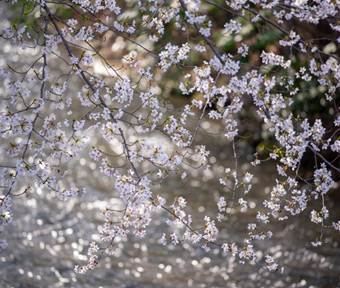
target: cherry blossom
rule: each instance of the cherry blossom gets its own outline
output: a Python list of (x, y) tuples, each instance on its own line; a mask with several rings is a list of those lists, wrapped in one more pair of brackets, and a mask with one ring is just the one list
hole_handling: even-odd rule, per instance
[[(0, 177), (0, 233), (17, 217), (12, 211), (16, 196), (34, 193), (38, 188), (53, 192), (57, 201), (66, 201), (73, 197), (82, 197), (89, 189), (76, 174), (90, 167), (95, 178), (108, 180), (114, 198), (118, 199), (121, 210), (106, 206), (99, 214), (104, 224), (98, 228), (99, 237), (88, 246), (88, 264), (75, 267), (75, 272), (82, 274), (96, 268), (103, 254), (112, 255), (116, 253), (117, 243), (128, 238), (138, 242), (149, 237), (149, 228), (161, 211), (167, 215), (158, 238), (164, 249), (185, 242), (201, 248), (208, 254), (216, 247), (226, 255), (236, 256), (240, 264), (252, 262), (269, 272), (284, 270), (267, 251), (256, 252), (266, 247), (260, 241), (270, 241), (276, 234), (268, 225), (296, 217), (305, 217), (300, 213), (307, 209), (309, 220), (321, 231), (311, 243), (315, 247), (328, 244), (322, 238), (324, 229), (340, 230), (340, 223), (327, 199), (330, 191), (339, 187), (340, 117), (339, 113), (340, 63), (335, 43), (339, 43), (339, 5), (330, 1), (267, 1), (263, 0), (201, 1), (196, 0), (164, 1), (89, 1), (75, 0), (57, 4), (73, 13), (57, 14), (55, 3), (32, 0), (32, 10), (26, 11), (22, 0), (11, 0), (12, 6), (19, 14), (34, 18), (9, 19), (0, 30), (1, 45), (8, 42), (18, 49), (15, 56), (30, 55), (19, 68), (14, 58), (1, 62), (0, 74), (3, 85), (0, 107), (1, 154)], [(179, 181), (188, 186), (193, 185), (192, 178), (198, 181), (214, 181), (220, 188), (209, 197), (217, 213), (197, 218), (189, 214), (191, 203), (185, 199), (187, 190), (173, 200), (162, 194), (162, 184), (167, 181)], [(257, 182), (267, 176), (276, 178), (267, 192), (262, 191), (264, 197), (243, 229), (245, 239), (231, 243), (220, 231), (227, 225), (232, 224), (236, 214), (252, 209), (252, 193)], [(216, 140), (229, 147), (234, 166), (228, 166), (209, 149)], [(326, 118), (298, 107), (308, 95), (328, 110)], [(253, 30), (270, 33), (273, 41), (254, 49), (255, 38), (247, 39), (247, 33)], [(321, 22), (328, 30), (327, 39), (313, 38), (313, 33), (303, 34), (295, 22), (317, 31)], [(249, 153), (242, 143), (257, 142), (261, 137), (269, 139), (272, 143)], [(266, 161), (274, 163), (272, 175), (257, 175), (257, 167)], [(307, 158), (314, 163), (305, 175), (302, 166)], [(221, 22), (214, 18), (214, 9), (228, 16)], [(10, 240), (0, 238), (0, 252)], [(240, 166), (241, 156), (247, 163)]]

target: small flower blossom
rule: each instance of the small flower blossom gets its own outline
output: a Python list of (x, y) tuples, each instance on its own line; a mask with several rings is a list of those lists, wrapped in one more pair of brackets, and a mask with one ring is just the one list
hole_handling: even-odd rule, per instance
[(336, 222), (338, 223), (332, 222), (332, 227), (333, 225), (334, 229), (340, 231), (340, 221)]
[(172, 244), (175, 245), (179, 243), (178, 239), (175, 233), (174, 233), (170, 235), (170, 239)]

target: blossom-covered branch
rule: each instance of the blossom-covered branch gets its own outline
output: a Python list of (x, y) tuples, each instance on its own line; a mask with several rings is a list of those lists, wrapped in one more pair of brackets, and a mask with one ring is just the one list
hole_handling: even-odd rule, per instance
[[(268, 241), (274, 236), (266, 224), (299, 216), (314, 201), (319, 201), (320, 211), (310, 210), (310, 221), (321, 226), (320, 233), (312, 245), (321, 246), (324, 229), (340, 230), (339, 220), (332, 218), (332, 211), (326, 200), (329, 191), (339, 186), (340, 121), (339, 104), (340, 73), (339, 52), (339, 5), (328, 1), (260, 1), (256, 0), (216, 1), (183, 0), (175, 1), (91, 1), (74, 0), (70, 1), (14, 0), (10, 4), (21, 14), (19, 18), (10, 18), (0, 31), (1, 43), (9, 42), (17, 47), (16, 54), (27, 53), (24, 66), (9, 59), (0, 69), (1, 80), (6, 90), (1, 97), (0, 117), (1, 145), (0, 188), (0, 228), (11, 223), (14, 216), (11, 207), (15, 202), (14, 196), (33, 194), (37, 188), (55, 192), (60, 201), (85, 194), (89, 190), (77, 176), (79, 171), (93, 167), (93, 179), (101, 177), (109, 180), (113, 198), (119, 198), (121, 207), (115, 210), (108, 206), (100, 213), (104, 224), (99, 230), (100, 243), (92, 242), (88, 250), (89, 262), (74, 269), (79, 274), (95, 268), (103, 254), (115, 254), (117, 242), (132, 236), (137, 242), (147, 236), (147, 230), (159, 211), (166, 212), (168, 229), (162, 233), (161, 242), (165, 245), (186, 241), (192, 245), (199, 243), (206, 252), (210, 252), (212, 244), (228, 255), (237, 256), (241, 265), (251, 260), (270, 272), (284, 270), (271, 256), (257, 257), (256, 250), (259, 241)], [(206, 174), (220, 184), (220, 198), (210, 197), (216, 206), (216, 215), (206, 215), (199, 221), (187, 213), (186, 191), (173, 200), (160, 193), (155, 197), (156, 186), (166, 181), (185, 181), (196, 170)], [(257, 165), (265, 161), (274, 161), (277, 170), (274, 184), (256, 215), (244, 228), (245, 239), (236, 243), (220, 236), (219, 227), (233, 223), (234, 214), (247, 211)], [(231, 147), (234, 166), (213, 170), (209, 163), (210, 150), (200, 136), (201, 131), (207, 139), (217, 138)], [(255, 139), (255, 129), (269, 141), (266, 153), (249, 155), (246, 160), (255, 168), (250, 171), (239, 166), (240, 141)], [(312, 111), (302, 101), (314, 93), (318, 95), (320, 103), (328, 112)], [(318, 32), (318, 26), (326, 27), (325, 32), (306, 33), (296, 25), (297, 22)], [(313, 158), (313, 167), (302, 167), (305, 158)], [(0, 249), (6, 248), (7, 242), (0, 233)], [(183, 105), (176, 104), (176, 95), (187, 99)], [(264, 33), (269, 33), (268, 42), (259, 41)], [(86, 165), (78, 165), (81, 158)]]

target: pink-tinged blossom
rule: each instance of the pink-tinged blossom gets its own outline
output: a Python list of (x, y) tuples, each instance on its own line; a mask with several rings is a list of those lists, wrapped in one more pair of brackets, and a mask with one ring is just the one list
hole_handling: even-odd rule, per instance
[(161, 239), (161, 243), (164, 245), (168, 244), (167, 243), (167, 237), (165, 233), (164, 232)]
[(20, 143), (10, 143), (6, 146), (8, 147), (1, 147), (1, 151), (6, 155), (10, 157), (14, 157), (18, 156), (22, 149), (24, 144), (22, 142)]
[(206, 50), (205, 46), (200, 43), (198, 43), (195, 47), (195, 49), (199, 52), (205, 52)]
[(70, 58), (71, 62), (74, 64), (78, 64), (79, 62), (79, 58), (75, 57), (77, 56), (72, 55)]
[(291, 64), (291, 60), (285, 61), (283, 56), (277, 55), (276, 55), (272, 52), (266, 53), (268, 52), (262, 51), (261, 57), (264, 64), (269, 64), (276, 65), (280, 66), (284, 68), (289, 68)]
[(322, 223), (323, 219), (322, 214), (317, 212), (314, 210), (312, 211), (311, 212), (311, 221), (317, 224), (320, 223)]
[(265, 262), (266, 262), (268, 270), (271, 271), (277, 271), (278, 269), (278, 263), (277, 265), (274, 261), (274, 258), (272, 256), (266, 255), (266, 257), (264, 258), (266, 258)]
[(125, 107), (128, 107), (131, 103), (133, 99), (133, 90), (131, 86), (130, 79), (126, 79), (126, 78), (122, 80), (118, 80), (115, 85), (114, 90), (116, 91), (116, 95), (112, 98), (113, 101), (117, 101), (119, 103), (125, 104)]
[(327, 170), (326, 165), (325, 163), (321, 163), (321, 168), (314, 171), (314, 179), (315, 191), (312, 192), (317, 200), (319, 194), (323, 195), (327, 193), (333, 186), (334, 182), (332, 178), (331, 171)]
[(340, 140), (337, 140), (330, 146), (332, 151), (335, 152), (340, 152)]
[(236, 243), (231, 244), (223, 243), (221, 246), (223, 253), (229, 253), (233, 256), (236, 256), (238, 254), (238, 250), (236, 245), (234, 244)]
[(334, 125), (336, 126), (340, 126), (340, 116), (338, 116), (334, 121)]
[[(11, 206), (12, 206), (11, 202), (11, 198), (8, 196), (2, 197), (4, 196), (0, 197), (0, 228), (3, 224), (5, 226), (11, 223), (13, 219), (13, 216)], [(7, 245), (2, 248), (3, 250)], [(5, 243), (7, 242), (3, 242)], [(4, 245), (6, 244), (2, 244)]]
[(255, 251), (253, 249), (253, 245), (251, 245), (248, 243), (246, 243), (246, 244), (243, 248), (238, 254), (240, 260), (239, 261), (240, 264), (245, 264), (245, 262), (250, 260), (255, 261), (257, 259)]
[(116, 133), (119, 129), (119, 125), (116, 123), (110, 122), (106, 122), (106, 123), (102, 125), (102, 131), (104, 139), (108, 140), (109, 141), (113, 140), (116, 136)]
[(217, 204), (218, 208), (220, 212), (226, 211), (226, 206), (227, 204), (224, 197), (220, 197), (220, 198)]
[(268, 214), (262, 213), (258, 211), (256, 219), (257, 218), (261, 223), (265, 224), (269, 223), (269, 218)]
[(333, 225), (334, 229), (340, 231), (340, 221), (336, 222), (338, 223), (332, 222), (332, 227)]
[(73, 197), (77, 197), (79, 193), (85, 194), (86, 193), (86, 189), (84, 188), (80, 190), (77, 188), (64, 189), (60, 188), (62, 189), (58, 189), (57, 194), (58, 198), (64, 201), (68, 200), (68, 198)]
[(8, 244), (6, 240), (0, 240), (0, 252), (5, 249), (7, 248)]
[(74, 130), (82, 130), (85, 124), (85, 120), (80, 120), (82, 121), (74, 121), (73, 126)]
[(279, 41), (279, 44), (282, 46), (292, 46), (297, 43), (300, 39), (300, 35), (299, 35), (294, 31), (290, 31), (290, 32), (289, 36), (287, 36), (282, 40)]
[(90, 154), (89, 154), (91, 158), (92, 158), (97, 161), (98, 161), (100, 156), (102, 155), (101, 151), (94, 147)]
[(224, 27), (228, 33), (232, 34), (236, 34), (240, 33), (242, 26), (242, 24), (240, 23), (238, 23), (234, 20), (230, 20), (230, 22), (225, 24)]
[(86, 66), (90, 66), (93, 62), (94, 60), (92, 55), (89, 54), (85, 55), (83, 58), (82, 56), (81, 63)]
[(203, 238), (204, 239), (209, 242), (212, 242), (216, 240), (216, 236), (217, 236), (219, 232), (216, 226), (215, 225), (215, 221), (210, 219), (210, 217), (205, 216), (204, 221), (205, 219), (205, 223), (206, 222), (204, 231)]
[(322, 245), (322, 242), (320, 241), (314, 241), (310, 243), (314, 246), (312, 247), (317, 247)]
[(173, 245), (175, 245), (179, 243), (177, 236), (174, 232), (173, 234), (170, 235), (170, 240)]
[(249, 47), (250, 46), (248, 46), (243, 43), (241, 43), (241, 45), (238, 49), (237, 53), (241, 54), (242, 57), (246, 57), (248, 55)]
[(247, 201), (246, 201), (242, 198), (241, 197), (238, 201), (238, 203), (241, 207), (241, 212), (246, 212), (248, 208)]
[(139, 230), (134, 230), (133, 233), (136, 237), (141, 239), (145, 238), (146, 235), (146, 231), (141, 229), (137, 229)]

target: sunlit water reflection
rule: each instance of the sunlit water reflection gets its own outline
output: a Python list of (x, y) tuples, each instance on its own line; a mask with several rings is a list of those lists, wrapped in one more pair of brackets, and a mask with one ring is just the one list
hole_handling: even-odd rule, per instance
[[(111, 198), (114, 192), (92, 190), (84, 197), (66, 202), (61, 202), (53, 193), (39, 190), (27, 199), (21, 197), (13, 201), (15, 221), (2, 232), (4, 238), (8, 239), (9, 247), (0, 254), (0, 287), (191, 287), (336, 287), (339, 283), (340, 251), (338, 245), (339, 233), (327, 234), (322, 248), (313, 248), (309, 241), (314, 239), (317, 229), (308, 219), (296, 218), (289, 222), (278, 222), (271, 225), (274, 235), (273, 240), (254, 243), (256, 248), (272, 254), (286, 268), (283, 274), (265, 272), (255, 265), (239, 265), (237, 260), (221, 254), (219, 249), (214, 249), (209, 253), (205, 253), (199, 246), (194, 247), (184, 242), (177, 245), (164, 247), (159, 241), (163, 232), (168, 232), (163, 220), (168, 216), (161, 213), (148, 230), (149, 237), (142, 241), (134, 242), (133, 237), (118, 244), (120, 252), (115, 256), (103, 258), (96, 270), (83, 275), (76, 275), (73, 271), (74, 265), (81, 264), (87, 247), (92, 240), (91, 235), (98, 234), (95, 226), (104, 224), (98, 216), (98, 211), (108, 204), (113, 208), (117, 201)], [(219, 197), (218, 186), (207, 181), (200, 187), (165, 184), (158, 192), (170, 199), (177, 195), (184, 195), (190, 204), (190, 211), (195, 219), (202, 219), (205, 214), (209, 215), (216, 212), (216, 202), (212, 199)], [(255, 213), (256, 207), (243, 214), (237, 214), (236, 223), (225, 222), (220, 226), (222, 239), (232, 242), (241, 243), (246, 234), (246, 224)], [(264, 168), (263, 173), (269, 173)], [(258, 258), (263, 256), (260, 252)]]
[[(120, 205), (117, 193), (109, 189), (110, 181), (89, 182), (87, 175), (94, 169), (90, 169), (83, 175), (78, 175), (89, 188), (89, 193), (83, 197), (62, 202), (49, 190), (38, 190), (27, 198), (19, 197), (13, 200), (13, 212), (15, 219), (0, 235), (10, 244), (0, 255), (0, 287), (166, 287), (340, 287), (340, 262), (339, 233), (331, 229), (325, 231), (324, 246), (314, 249), (310, 243), (319, 233), (319, 227), (308, 220), (308, 211), (301, 217), (283, 222), (274, 222), (268, 225), (274, 233), (273, 240), (254, 243), (260, 260), (267, 253), (274, 255), (279, 264), (286, 268), (283, 274), (265, 272), (254, 264), (239, 265), (237, 259), (223, 255), (217, 247), (209, 253), (204, 252), (200, 245), (192, 246), (185, 242), (164, 247), (159, 240), (164, 232), (169, 232), (164, 220), (169, 216), (160, 211), (155, 220), (148, 229), (148, 238), (135, 242), (133, 237), (118, 243), (119, 252), (114, 256), (102, 258), (96, 270), (89, 272), (85, 275), (76, 275), (73, 271), (75, 264), (85, 264), (88, 244), (99, 237), (97, 227), (103, 224), (98, 212), (108, 204), (111, 208)], [(218, 181), (208, 174), (197, 173), (180, 182), (169, 179), (160, 188), (154, 187), (154, 194), (164, 195), (170, 205), (175, 196), (183, 195), (190, 205), (186, 211), (192, 215), (198, 226), (202, 224), (204, 215), (213, 216), (217, 211), (216, 201), (223, 193)], [(275, 167), (263, 165), (257, 173), (256, 183), (249, 196), (253, 198), (247, 213), (236, 213), (233, 219), (234, 223), (228, 221), (218, 225), (221, 241), (235, 242), (240, 246), (247, 235), (246, 227), (248, 222), (254, 222), (256, 213), (261, 207), (265, 191), (269, 192), (269, 186), (273, 185), (272, 172)], [(229, 148), (225, 148), (225, 143), (216, 138), (213, 142), (206, 140), (208, 147), (212, 149), (211, 162), (213, 171), (219, 171), (221, 163), (233, 165), (232, 154)], [(11, 46), (2, 47), (1, 56), (14, 61), (21, 61), (21, 57), (16, 57)], [(86, 166), (85, 160), (80, 160), (79, 165)], [(340, 208), (337, 214), (334, 219), (340, 219)], [(330, 200), (329, 205), (338, 205)], [(240, 165), (245, 162), (240, 160)]]

